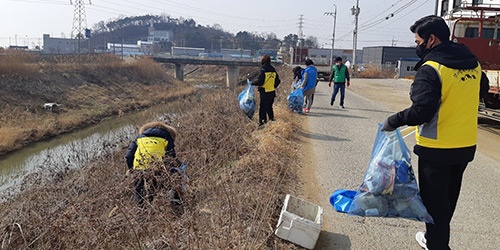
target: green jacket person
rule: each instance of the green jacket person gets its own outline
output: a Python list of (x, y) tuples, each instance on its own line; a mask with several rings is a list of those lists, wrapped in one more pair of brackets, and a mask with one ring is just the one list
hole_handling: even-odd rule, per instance
[(349, 72), (347, 67), (344, 63), (343, 65), (342, 58), (338, 56), (335, 60), (335, 64), (332, 68), (332, 73), (330, 76), (329, 82), (328, 86), (330, 87), (333, 80), (334, 85), (334, 89), (331, 98), (330, 105), (332, 106), (334, 103), (337, 94), (340, 90), (340, 107), (344, 109), (345, 90), (346, 84), (346, 82), (348, 87), (350, 85), (350, 81)]

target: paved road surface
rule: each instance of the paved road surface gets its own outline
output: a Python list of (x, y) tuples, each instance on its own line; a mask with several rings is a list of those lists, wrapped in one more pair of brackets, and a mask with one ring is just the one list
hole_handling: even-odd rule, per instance
[[(368, 164), (378, 124), (394, 112), (383, 102), (373, 102), (373, 93), (368, 86), (375, 83), (385, 89), (380, 97), (389, 96), (393, 99), (407, 100), (408, 96), (409, 82), (402, 80), (379, 80), (353, 79), (352, 83), (358, 88), (357, 94), (347, 89), (346, 94), (345, 109), (339, 108), (337, 100), (333, 107), (328, 104), (332, 89), (324, 82), (319, 83), (311, 112), (306, 115), (302, 132), (304, 137), (305, 147), (303, 159), (303, 198), (320, 205), (324, 208), (324, 224), (316, 249), (362, 250), (369, 249), (420, 249), (414, 238), (416, 231), (426, 229), (423, 223), (405, 219), (373, 218), (354, 217), (341, 213), (335, 212), (329, 203), (329, 197), (335, 189), (357, 189), (361, 182)], [(486, 249), (500, 249), (500, 163), (478, 151), (476, 157), (466, 170), (461, 195), (451, 227), (452, 231), (450, 247), (453, 249), (481, 250)], [(412, 135), (404, 139), (411, 150), (415, 142)], [(417, 156), (413, 154), (412, 161), (415, 173)], [(362, 96), (371, 95), (370, 100)], [(500, 141), (498, 135), (496, 141)]]

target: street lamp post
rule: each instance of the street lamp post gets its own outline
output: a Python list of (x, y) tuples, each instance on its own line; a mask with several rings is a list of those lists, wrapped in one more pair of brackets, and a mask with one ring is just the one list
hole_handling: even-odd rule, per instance
[(336, 18), (337, 11), (337, 7), (334, 3), (334, 8), (335, 6), (333, 14), (332, 12), (325, 12), (325, 15), (328, 15), (333, 16), (333, 26), (332, 43), (331, 51), (330, 62), (330, 67), (334, 66), (333, 65), (334, 49), (335, 36)]

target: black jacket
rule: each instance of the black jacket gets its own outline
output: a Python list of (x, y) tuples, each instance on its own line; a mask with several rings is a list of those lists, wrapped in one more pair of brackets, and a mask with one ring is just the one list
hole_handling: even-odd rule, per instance
[[(422, 65), (427, 61), (435, 61), (447, 67), (455, 69), (472, 69), (477, 67), (478, 63), (477, 59), (465, 45), (449, 42), (445, 42), (435, 47), (425, 54), (415, 67), (418, 71), (411, 86), (410, 95), (412, 106), (388, 118), (388, 124), (392, 127), (396, 128), (405, 125), (413, 126), (423, 124), (431, 120), (439, 108), (441, 97), (441, 80), (435, 69), (428, 65)], [(454, 163), (465, 163), (473, 160), (475, 152), (476, 146), (453, 149), (443, 149), (427, 148), (416, 144), (413, 151), (419, 156), (429, 160), (453, 164)], [(488, 79), (484, 73), (482, 73), (480, 92), (481, 97), (488, 93), (489, 86)]]
[[(250, 84), (253, 85), (259, 86), (258, 89), (260, 93), (265, 93), (264, 88), (261, 86), (265, 83), (266, 77), (265, 73), (268, 72), (276, 72), (276, 69), (269, 63), (264, 63), (261, 68), (258, 76), (256, 80)], [(278, 74), (276, 73), (275, 83), (274, 84), (274, 88), (277, 88), (281, 82), (281, 81)]]
[[(140, 130), (140, 134), (135, 140), (131, 142), (128, 148), (125, 156), (127, 165), (129, 169), (133, 168), (135, 157), (135, 153), (138, 147), (137, 143), (137, 139), (139, 138), (152, 136), (153, 137), (158, 137), (163, 138), (168, 141), (167, 147), (165, 150), (165, 156), (167, 156), (171, 162), (173, 159), (178, 166), (179, 161), (176, 158), (175, 146), (174, 143), (174, 139), (175, 135), (171, 135), (172, 131), (169, 131), (169, 128), (162, 123), (158, 122), (153, 122), (144, 125)], [(171, 164), (170, 161), (165, 163)]]

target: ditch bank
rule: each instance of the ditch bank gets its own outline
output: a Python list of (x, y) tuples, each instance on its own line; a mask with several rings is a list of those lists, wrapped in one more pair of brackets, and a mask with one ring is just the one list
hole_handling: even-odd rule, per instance
[[(279, 89), (275, 108), (276, 120), (258, 130), (256, 118), (250, 120), (238, 109), (237, 94), (243, 90), (243, 85), (232, 88), (210, 88), (203, 90), (203, 94), (190, 95), (175, 100), (183, 111), (173, 109), (170, 116), (165, 119), (177, 128), (179, 134), (176, 144), (178, 157), (188, 162), (189, 185), (182, 197), (184, 214), (174, 214), (160, 191), (153, 202), (144, 208), (138, 207), (133, 200), (132, 185), (133, 179), (124, 175), (126, 169), (123, 157), (129, 141), (103, 147), (101, 156), (92, 158), (91, 162), (78, 169), (61, 168), (44, 170), (23, 179), (21, 193), (10, 197), (0, 205), (0, 235), (6, 248), (58, 249), (77, 248), (109, 249), (118, 247), (132, 249), (218, 249), (231, 248), (270, 249), (283, 248), (292, 249), (296, 247), (273, 236), (273, 228), (276, 224), (285, 194), (296, 190), (301, 142), (296, 138), (302, 118), (286, 110), (286, 97), (290, 80), (285, 68), (279, 68), (284, 84)], [(149, 121), (145, 119), (139, 124)]]
[(49, 62), (32, 55), (13, 55), (0, 57), (0, 124), (0, 155), (19, 149), (31, 143), (80, 129), (99, 122), (109, 117), (121, 115), (128, 112), (140, 110), (157, 104), (164, 103), (191, 95), (196, 91), (193, 87), (174, 80), (165, 68), (147, 58), (128, 61), (122, 61), (115, 57), (107, 55), (97, 56), (87, 56), (75, 58), (67, 57)]

